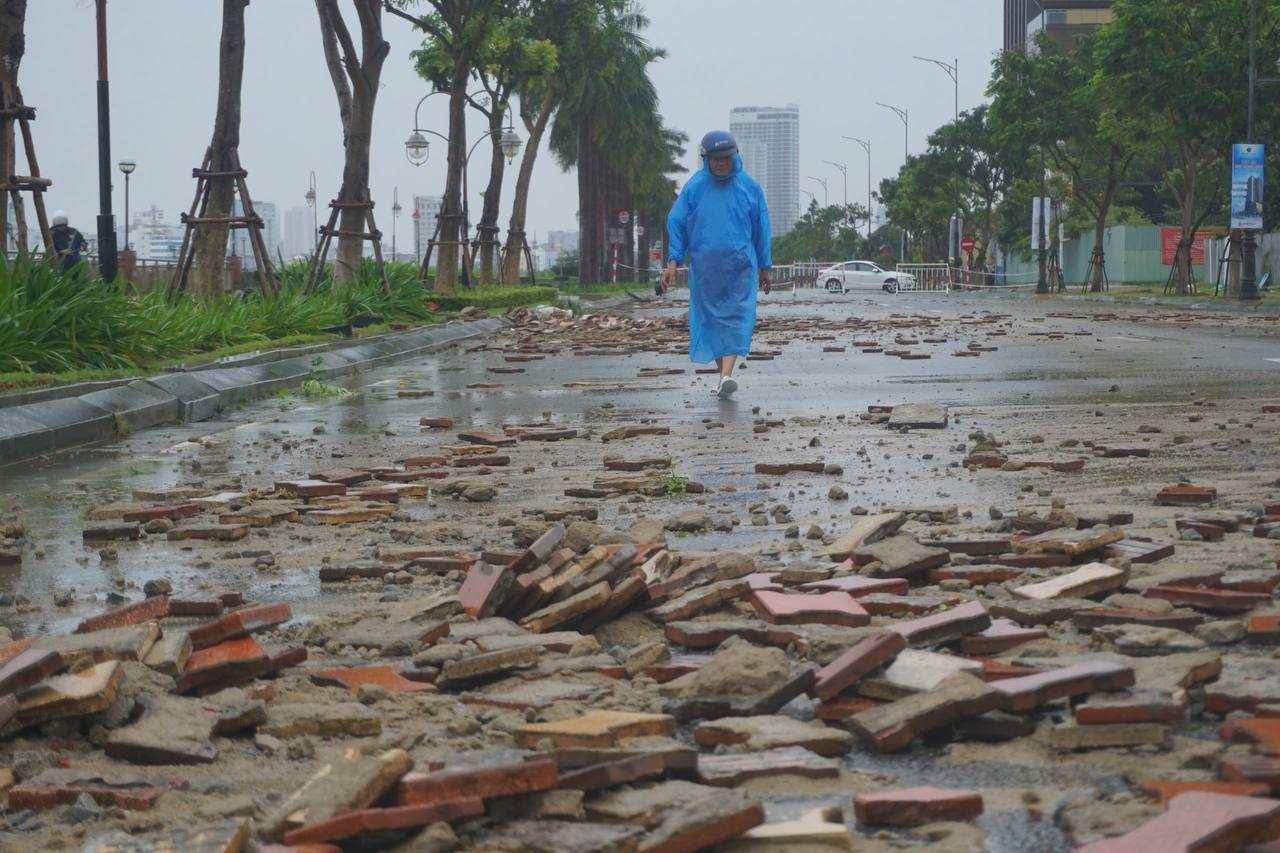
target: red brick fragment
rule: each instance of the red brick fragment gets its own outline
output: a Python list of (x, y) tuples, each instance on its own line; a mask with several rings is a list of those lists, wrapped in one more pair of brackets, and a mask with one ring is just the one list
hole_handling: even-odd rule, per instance
[(52, 784), (41, 784), (44, 773), (29, 782), (10, 789), (8, 793), (8, 809), (12, 814), (25, 809), (40, 812), (62, 805), (72, 805), (82, 794), (88, 794), (99, 805), (105, 808), (115, 807), (133, 811), (146, 811), (151, 809), (158, 798), (170, 790), (186, 788), (186, 783), (175, 779), (159, 779), (149, 782), (137, 782), (121, 783), (85, 772), (71, 775), (66, 781)]
[(1162, 805), (1177, 795), (1188, 792), (1199, 792), (1223, 794), (1238, 796), (1258, 796), (1265, 797), (1269, 795), (1270, 789), (1268, 785), (1258, 783), (1236, 782), (1201, 781), (1151, 780), (1145, 780), (1138, 784), (1143, 793), (1154, 798)]
[(61, 671), (65, 665), (60, 652), (27, 648), (0, 665), (0, 697), (17, 693)]
[(1004, 710), (1019, 712), (1031, 710), (1053, 700), (1104, 690), (1116, 690), (1133, 686), (1136, 676), (1131, 668), (1107, 660), (1094, 660), (1038, 674), (996, 681), (990, 685), (999, 695), (998, 707)]
[(385, 832), (422, 827), (439, 822), (452, 822), (485, 814), (484, 801), (477, 797), (467, 797), (428, 805), (415, 805), (363, 810), (348, 813), (285, 833), (283, 841), (291, 845), (342, 840), (368, 832)]
[(442, 417), (422, 417), (419, 422), (419, 426), (430, 429), (451, 429), (454, 425), (453, 419)]
[(1280, 756), (1275, 756), (1250, 753), (1226, 752), (1220, 754), (1217, 759), (1217, 772), (1222, 780), (1232, 782), (1243, 782), (1267, 785), (1273, 793), (1280, 791)]
[(979, 633), (961, 638), (961, 652), (967, 655), (988, 655), (1001, 653), (1029, 641), (1048, 637), (1047, 629), (1023, 627), (1008, 619), (994, 619), (988, 628)]
[(819, 461), (808, 463), (756, 463), (754, 467), (755, 473), (766, 475), (783, 475), (800, 472), (809, 473), (822, 473), (825, 469), (825, 463)]
[(389, 666), (372, 666), (358, 668), (322, 670), (312, 674), (311, 679), (315, 684), (344, 686), (355, 693), (361, 685), (373, 685), (394, 693), (431, 693), (440, 692), (433, 685), (406, 679), (397, 668)]
[(224, 609), (224, 605), (221, 599), (215, 598), (201, 600), (189, 599), (169, 599), (169, 616), (176, 617), (217, 617), (221, 615)]
[(827, 721), (839, 721), (879, 706), (886, 704), (881, 700), (870, 699), (854, 696), (838, 697), (818, 704), (815, 709), (815, 718)]
[(1250, 616), (1247, 625), (1247, 634), (1246, 638), (1249, 642), (1261, 644), (1275, 644), (1280, 643), (1280, 613), (1265, 613)]
[(820, 699), (828, 702), (857, 683), (864, 676), (893, 660), (907, 645), (906, 639), (899, 633), (887, 632), (863, 639), (818, 671), (812, 693)]
[[(825, 580), (808, 582), (800, 585), (800, 589), (807, 591), (841, 591), (858, 598), (865, 595), (881, 593), (885, 594), (904, 595), (909, 591), (909, 581), (905, 578), (871, 578), (854, 574), (829, 578)], [(852, 561), (846, 561), (848, 566), (852, 567)]]
[(1168, 486), (1156, 495), (1156, 503), (1170, 505), (1203, 505), (1210, 504), (1217, 500), (1217, 493), (1215, 488), (1194, 486)]
[(1162, 599), (1178, 605), (1186, 605), (1200, 609), (1216, 612), (1243, 612), (1271, 602), (1273, 597), (1267, 593), (1255, 593), (1172, 585), (1156, 585), (1148, 588), (1143, 595), (1147, 597)]
[(188, 693), (214, 685), (221, 687), (244, 683), (266, 673), (270, 667), (270, 660), (265, 650), (251, 637), (243, 637), (192, 652), (176, 685), (176, 692), (181, 694)]
[(190, 635), (193, 648), (198, 650), (287, 622), (292, 616), (288, 603), (281, 602), (255, 606), (231, 612), (208, 624), (200, 626), (190, 631)]
[(1188, 791), (1171, 798), (1165, 812), (1125, 835), (1079, 847), (1079, 853), (1152, 853), (1156, 851), (1193, 850), (1199, 853), (1233, 853), (1253, 842), (1267, 841), (1280, 836), (1280, 801), (1258, 798)]
[(1143, 625), (1155, 627), (1161, 627), (1190, 632), (1205, 621), (1202, 615), (1186, 611), (1165, 613), (1157, 613), (1152, 611), (1117, 608), (1096, 608), (1078, 611), (1071, 616), (1072, 623), (1079, 629), (1086, 630), (1113, 625)]
[(1098, 725), (1140, 723), (1174, 723), (1182, 721), (1186, 716), (1187, 702), (1185, 691), (1179, 690), (1174, 693), (1158, 690), (1135, 690), (1096, 694), (1074, 708), (1076, 721), (1083, 725)]
[(276, 492), (302, 498), (346, 495), (347, 487), (343, 484), (317, 480), (278, 481), (274, 487)]
[(75, 629), (75, 633), (84, 633), (128, 626), (161, 619), (169, 615), (170, 610), (168, 597), (163, 595), (144, 599), (83, 620)]
[(555, 762), (548, 759), (538, 759), (525, 762), (447, 769), (427, 774), (412, 772), (405, 775), (395, 789), (394, 802), (398, 805), (426, 805), (469, 797), (485, 798), (520, 795), (557, 788), (560, 773)]
[(855, 814), (859, 823), (869, 825), (917, 826), (938, 821), (966, 821), (975, 819), (983, 813), (983, 801), (981, 795), (975, 791), (945, 789), (924, 786), (855, 796), (853, 801)]
[(1103, 556), (1108, 559), (1115, 558), (1124, 558), (1133, 563), (1147, 564), (1154, 563), (1173, 555), (1175, 551), (1175, 547), (1172, 543), (1158, 542), (1133, 538), (1125, 538), (1109, 545), (1103, 551)]
[(1274, 718), (1231, 719), (1223, 724), (1221, 732), (1224, 741), (1250, 743), (1254, 745), (1253, 752), (1269, 755), (1280, 755), (1280, 719)]
[(166, 519), (174, 521), (183, 518), (195, 516), (199, 511), (199, 507), (194, 504), (188, 503), (176, 505), (153, 507), (125, 512), (123, 516), (123, 521), (144, 523), (158, 519)]
[(823, 624), (859, 627), (870, 623), (870, 614), (856, 602), (854, 598), (843, 592), (832, 592), (816, 595), (796, 595), (766, 591), (753, 592), (750, 600), (756, 610), (765, 621), (776, 624)]
[(985, 630), (991, 626), (992, 620), (981, 602), (971, 601), (932, 615), (894, 624), (891, 629), (903, 636), (912, 647), (942, 644)]
[(492, 616), (508, 592), (514, 579), (514, 574), (509, 568), (483, 563), (477, 563), (471, 567), (458, 593), (458, 598), (466, 614), (478, 618)]

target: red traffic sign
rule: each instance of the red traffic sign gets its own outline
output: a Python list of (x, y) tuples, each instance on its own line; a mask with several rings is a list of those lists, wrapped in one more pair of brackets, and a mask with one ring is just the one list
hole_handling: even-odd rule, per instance
[(971, 236), (964, 236), (961, 242), (961, 249), (966, 252), (970, 252), (974, 250), (976, 245), (975, 239)]
[(631, 218), (630, 212), (624, 209), (618, 211), (617, 217), (620, 224), (624, 225), (628, 224)]

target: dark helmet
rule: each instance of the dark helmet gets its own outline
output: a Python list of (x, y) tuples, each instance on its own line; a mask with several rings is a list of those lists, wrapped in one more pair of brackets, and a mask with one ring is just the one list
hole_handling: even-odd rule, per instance
[(730, 155), (736, 152), (738, 147), (735, 137), (727, 131), (714, 130), (707, 133), (701, 140), (699, 151), (701, 157), (705, 159), (709, 157)]

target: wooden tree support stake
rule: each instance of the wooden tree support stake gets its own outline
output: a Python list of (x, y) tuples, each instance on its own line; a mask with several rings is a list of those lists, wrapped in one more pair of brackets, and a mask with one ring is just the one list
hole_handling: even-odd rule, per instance
[[(7, 211), (2, 200), (5, 193), (9, 195), (14, 210), (14, 226), (19, 252), (25, 252), (28, 245), (28, 229), (22, 192), (30, 192), (46, 257), (55, 258), (55, 251), (43, 195), (53, 182), (41, 176), (30, 126), (35, 117), (35, 109), (24, 104), (20, 88), (6, 83), (0, 86), (0, 180), (5, 181), (0, 188), (0, 234), (7, 229)], [(30, 174), (26, 176), (15, 176), (16, 157), (11, 159), (9, 153), (16, 148), (15, 121), (22, 140), (23, 148)]]
[[(327, 224), (320, 228), (320, 239), (313, 258), (306, 286), (306, 293), (313, 293), (318, 286), (324, 270), (327, 257), (334, 237), (355, 237), (372, 242), (376, 262), (384, 295), (390, 298), (391, 292), (381, 248), (382, 233), (377, 229), (373, 213), (374, 203), (370, 198), (366, 188), (363, 201), (334, 200), (329, 203), (331, 212)], [(356, 232), (340, 230), (336, 224), (342, 211), (350, 209), (364, 209), (367, 232)]]
[[(201, 167), (192, 170), (197, 186), (190, 211), (181, 215), (181, 220), (186, 226), (182, 243), (178, 256), (178, 266), (171, 284), (171, 290), (185, 293), (190, 272), (195, 260), (196, 250), (195, 230), (202, 225), (227, 225), (234, 229), (248, 229), (249, 241), (257, 266), (259, 286), (264, 294), (276, 294), (279, 288), (262, 233), (264, 223), (255, 211), (250, 193), (247, 187), (247, 170), (242, 169), (237, 152), (233, 154), (234, 168), (223, 171), (212, 171), (212, 148), (208, 148)], [(243, 212), (240, 216), (205, 217), (210, 200), (212, 180), (218, 178), (234, 178), (234, 193), (238, 194)]]

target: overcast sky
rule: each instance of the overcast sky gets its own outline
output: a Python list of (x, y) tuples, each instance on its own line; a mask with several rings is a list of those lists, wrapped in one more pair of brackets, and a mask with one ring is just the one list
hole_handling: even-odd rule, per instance
[[(801, 109), (801, 185), (821, 196), (821, 187), (806, 176), (827, 177), (832, 204), (843, 194), (839, 173), (822, 160), (848, 163), (850, 200), (866, 200), (866, 160), (861, 148), (841, 136), (871, 138), (873, 186), (900, 167), (903, 153), (903, 124), (876, 100), (909, 109), (911, 151), (920, 151), (930, 131), (953, 116), (953, 88), (944, 70), (912, 59), (914, 54), (959, 61), (961, 110), (981, 103), (993, 54), (1001, 45), (1001, 5), (993, 0), (704, 0), (645, 0), (650, 40), (670, 54), (652, 69), (667, 123), (691, 136), (687, 166), (697, 168), (696, 142), (707, 129), (726, 127), (732, 106), (798, 104)], [(195, 185), (189, 170), (198, 165), (211, 135), (216, 98), (221, 2), (213, 0), (109, 0), (109, 28), (113, 162), (130, 157), (139, 163), (131, 185), (131, 207), (136, 211), (155, 203), (173, 223), (190, 204)], [(335, 98), (324, 63), (313, 0), (253, 0), (248, 9), (241, 155), (255, 199), (276, 202), (282, 211), (304, 204), (310, 169), (316, 172), (322, 199), (333, 198), (342, 173), (341, 133)], [(27, 53), (19, 78), (27, 102), (39, 108), (33, 129), (42, 173), (54, 181), (48, 203), (67, 211), (74, 225), (92, 232), (97, 208), (94, 3), (90, 0), (34, 0), (28, 4)], [(403, 142), (412, 128), (414, 105), (426, 91), (407, 58), (420, 40), (407, 23), (387, 15), (384, 27), (391, 49), (376, 112), (372, 181), (380, 228), (389, 235), (393, 187), (407, 208), (412, 194), (440, 194), (444, 183), (444, 150), (433, 144), (429, 163), (415, 169), (404, 157)], [(576, 185), (543, 151), (533, 180), (528, 228), (537, 234), (575, 227)], [(446, 99), (437, 96), (422, 107), (423, 127), (446, 131)], [(488, 172), (482, 149), (470, 163), (473, 212)], [(116, 217), (123, 217), (123, 179), (116, 171)], [(471, 138), (483, 132), (483, 117), (472, 113)], [(398, 227), (407, 243), (412, 227), (406, 213)], [(504, 230), (514, 175), (504, 193)]]

